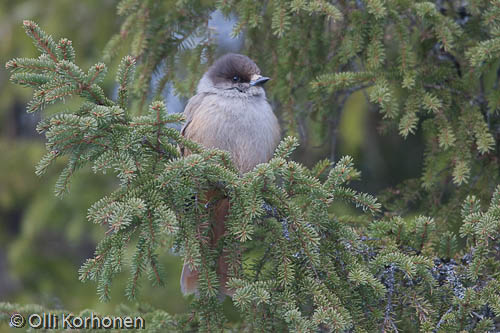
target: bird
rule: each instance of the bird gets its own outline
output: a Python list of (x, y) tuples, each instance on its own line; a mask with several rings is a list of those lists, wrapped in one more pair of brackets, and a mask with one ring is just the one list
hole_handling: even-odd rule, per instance
[[(217, 148), (228, 152), (240, 176), (250, 171), (258, 164), (268, 162), (272, 157), (281, 137), (281, 132), (278, 120), (267, 99), (263, 85), (271, 78), (261, 75), (260, 69), (253, 60), (242, 54), (229, 53), (222, 56), (213, 63), (204, 74), (198, 84), (196, 94), (190, 98), (184, 110), (185, 122), (180, 133), (186, 138), (199, 144), (206, 148)], [(225, 222), (230, 206), (228, 197), (218, 200), (213, 206), (213, 213), (211, 246), (215, 247), (221, 237), (225, 235)], [(184, 295), (198, 293), (198, 271), (191, 269), (188, 263), (184, 261), (180, 284)], [(219, 280), (219, 294), (232, 296), (234, 292), (225, 286), (228, 279), (228, 268), (224, 252), (218, 259), (216, 272)], [(181, 148), (181, 155), (186, 156), (191, 153), (185, 148)], [(215, 196), (213, 191), (205, 197)]]

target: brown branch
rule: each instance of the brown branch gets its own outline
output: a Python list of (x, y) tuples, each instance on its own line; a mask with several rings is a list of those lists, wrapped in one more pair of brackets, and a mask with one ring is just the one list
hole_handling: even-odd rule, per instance
[(36, 39), (38, 43), (46, 52), (52, 59), (55, 63), (58, 63), (58, 60), (56, 56), (52, 53), (47, 44), (42, 42), (41, 38), (36, 32), (34, 28), (32, 23), (28, 21), (24, 21), (24, 23), (28, 28), (32, 34), (35, 39)]

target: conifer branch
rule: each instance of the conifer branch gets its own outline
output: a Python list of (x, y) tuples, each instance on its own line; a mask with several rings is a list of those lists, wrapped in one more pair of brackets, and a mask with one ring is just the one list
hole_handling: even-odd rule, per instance
[[(28, 110), (33, 112), (64, 98), (79, 95), (86, 100), (79, 108), (45, 118), (36, 129), (46, 135), (48, 151), (36, 169), (42, 175), (59, 156), (70, 158), (55, 187), (58, 194), (66, 192), (75, 171), (90, 164), (95, 172), (111, 170), (120, 180), (115, 191), (89, 208), (87, 219), (103, 228), (103, 237), (94, 254), (79, 270), (81, 281), (95, 280), (100, 299), (109, 300), (113, 280), (125, 264), (131, 267), (125, 294), (137, 299), (144, 274), (154, 286), (164, 284), (161, 257), (165, 244), (174, 244), (173, 249), (184, 258), (186, 264), (200, 272), (199, 297), (194, 299), (190, 313), (172, 317), (159, 309), (151, 325), (158, 330), (340, 331), (411, 330), (454, 332), (462, 330), (494, 331), (498, 326), (499, 301), (497, 284), (500, 188), (495, 185), (499, 93), (485, 80), (486, 72), (495, 69), (498, 58), (498, 11), (494, 3), (466, 3), (466, 17), (474, 17), (468, 24), (455, 9), (458, 2), (395, 2), (378, 0), (331, 3), (323, 0), (258, 2), (247, 0), (204, 2), (192, 7), (181, 1), (166, 14), (160, 1), (121, 0), (117, 11), (125, 18), (120, 32), (106, 47), (109, 59), (131, 39), (130, 55), (121, 60), (116, 77), (118, 96), (114, 102), (103, 93), (106, 66), (99, 62), (85, 71), (75, 64), (75, 50), (67, 38), (56, 43), (33, 22), (25, 21), (25, 29), (42, 55), (36, 59), (15, 58), (5, 64), (14, 83), (36, 88)], [(149, 102), (151, 75), (166, 67), (158, 92), (169, 82), (181, 96), (190, 96), (207, 65), (213, 62), (215, 46), (206, 24), (215, 7), (227, 14), (234, 10), (239, 20), (233, 32), (244, 31), (252, 55), (262, 68), (276, 72), (266, 93), (287, 116), (288, 130), (309, 138), (312, 127), (321, 141), (329, 128), (324, 119), (339, 119), (353, 93), (360, 91), (383, 117), (383, 128), (396, 129), (403, 138), (422, 132), (426, 147), (422, 175), (379, 195), (381, 202), (371, 195), (354, 190), (350, 183), (360, 177), (351, 158), (324, 160), (311, 169), (289, 159), (300, 141), (290, 136), (282, 140), (272, 159), (240, 177), (227, 152), (207, 149), (185, 138), (171, 126), (183, 121), (182, 114), (170, 115), (162, 101)], [(220, 282), (214, 265), (222, 253), (227, 254), (229, 283), (241, 323), (227, 323), (217, 298)], [(210, 217), (219, 197), (229, 200), (230, 208), (223, 241), (211, 245)], [(342, 212), (336, 203), (344, 200), (361, 210), (354, 216)], [(185, 147), (192, 154), (182, 158), (176, 147)], [(478, 201), (494, 194), (488, 206)], [(187, 76), (176, 75), (180, 63)], [(215, 191), (215, 199), (207, 199), (206, 191)], [(136, 245), (131, 259), (125, 249)], [(13, 308), (0, 303), (0, 310)]]

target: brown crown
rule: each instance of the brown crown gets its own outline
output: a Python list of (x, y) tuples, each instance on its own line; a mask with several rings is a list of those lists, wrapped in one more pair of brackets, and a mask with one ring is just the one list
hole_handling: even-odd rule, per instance
[(240, 54), (229, 53), (221, 57), (212, 65), (208, 71), (208, 74), (212, 82), (215, 84), (226, 81), (232, 81), (233, 77), (237, 75), (241, 78), (242, 82), (250, 82), (251, 75), (260, 74), (260, 70), (256, 64), (248, 57)]

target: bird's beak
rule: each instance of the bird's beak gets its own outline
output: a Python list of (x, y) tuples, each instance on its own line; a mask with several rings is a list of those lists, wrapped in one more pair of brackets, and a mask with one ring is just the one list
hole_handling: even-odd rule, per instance
[(260, 75), (253, 75), (250, 82), (250, 86), (253, 86), (262, 85), (266, 82), (270, 80), (270, 78), (269, 77), (265, 77)]

